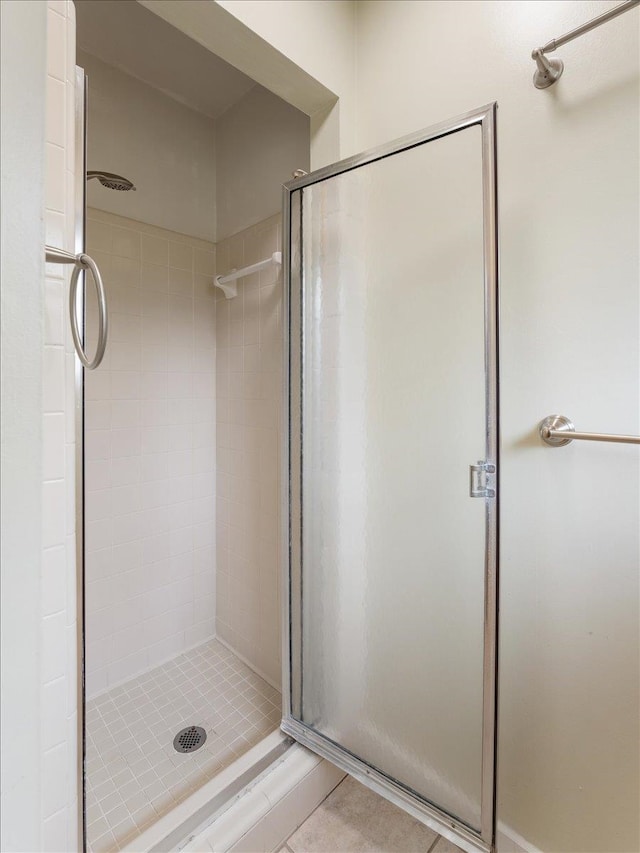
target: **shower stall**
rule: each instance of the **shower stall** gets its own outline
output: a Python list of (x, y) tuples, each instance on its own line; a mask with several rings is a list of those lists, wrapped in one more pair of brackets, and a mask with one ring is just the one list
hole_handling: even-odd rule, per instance
[[(84, 760), (86, 845), (95, 853), (137, 847), (143, 834), (239, 760), (259, 762), (280, 754), (286, 741), (275, 733), (281, 718), (280, 446), (283, 391), (281, 186), (297, 168), (309, 169), (309, 119), (135, 3), (78, 2), (78, 105), (86, 104), (86, 138), (76, 148), (85, 214), (78, 222), (78, 252), (89, 256), (105, 289), (102, 300), (87, 272), (83, 343), (89, 369), (78, 374), (83, 403), (80, 500), (84, 511)], [(141, 46), (143, 33), (167, 55), (162, 61)], [(243, 147), (250, 175), (245, 178), (235, 158)], [(101, 361), (92, 355), (105, 337), (108, 342)], [(126, 40), (127, 31), (141, 36), (134, 46)], [(265, 159), (245, 154), (252, 145)]]
[[(137, 5), (79, 2), (79, 63), (88, 75), (86, 163), (80, 165), (86, 214), (77, 231), (106, 294), (87, 286), (84, 309), (84, 370), (82, 436), (85, 831), (92, 852), (175, 848), (180, 821), (200, 814), (205, 791), (213, 790), (208, 813), (289, 749), (290, 736), (470, 850), (491, 851), (494, 837), (497, 538), (497, 295), (495, 104), (309, 175), (309, 119)], [(167, 89), (165, 65), (122, 40), (122, 31), (152, 31), (174, 65), (187, 57), (202, 63), (200, 82), (179, 78)], [(229, 97), (215, 99), (207, 87), (215, 78)]]
[[(94, 850), (119, 848), (276, 728), (280, 718), (277, 642), (266, 642), (278, 629), (277, 553), (268, 562), (258, 554), (261, 586), (272, 584), (273, 630), (265, 636), (264, 613), (251, 610), (260, 591), (251, 586), (253, 575), (233, 576), (233, 589), (229, 589), (229, 535), (234, 548), (244, 547), (234, 526), (246, 509), (226, 496), (227, 456), (240, 454), (238, 436), (229, 438), (231, 427), (248, 428), (249, 424), (229, 424), (224, 409), (228, 391), (229, 305), (214, 292), (215, 246), (88, 208), (87, 249), (98, 260), (106, 285), (111, 321), (110, 341), (102, 366), (85, 378), (86, 658), (86, 723), (87, 821), (90, 845)], [(279, 280), (270, 283), (264, 278), (251, 292), (239, 284), (237, 305), (256, 294), (255, 316), (250, 314), (250, 298), (238, 334), (261, 317), (264, 336), (271, 315), (278, 312)], [(88, 348), (97, 334), (97, 306), (89, 294), (87, 310)], [(278, 238), (277, 224), (273, 221), (263, 235), (275, 252)], [(246, 482), (260, 485), (259, 452)], [(242, 388), (245, 373), (239, 372), (233, 379)], [(278, 482), (270, 482), (275, 504)]]

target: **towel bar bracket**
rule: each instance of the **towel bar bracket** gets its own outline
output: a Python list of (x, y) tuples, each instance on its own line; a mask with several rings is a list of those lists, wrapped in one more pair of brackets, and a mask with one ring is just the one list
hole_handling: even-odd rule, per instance
[(550, 415), (539, 424), (539, 433), (542, 440), (547, 444), (554, 447), (564, 446), (575, 440), (636, 444), (640, 445), (640, 436), (581, 432), (576, 431), (574, 425), (565, 415)]

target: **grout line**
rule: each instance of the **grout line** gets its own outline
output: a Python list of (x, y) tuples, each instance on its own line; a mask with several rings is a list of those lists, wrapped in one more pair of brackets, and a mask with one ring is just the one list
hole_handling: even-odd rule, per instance
[(429, 848), (427, 852), (428, 853), (433, 853), (433, 852), (441, 839), (441, 835), (437, 835), (437, 836), (432, 844)]

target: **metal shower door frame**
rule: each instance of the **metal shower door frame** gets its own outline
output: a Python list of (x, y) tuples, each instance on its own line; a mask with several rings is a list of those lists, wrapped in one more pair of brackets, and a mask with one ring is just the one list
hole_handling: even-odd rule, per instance
[[(283, 731), (387, 799), (465, 849), (490, 853), (494, 850), (496, 819), (497, 646), (499, 487), (498, 339), (499, 327), (498, 281), (498, 227), (496, 126), (497, 103), (495, 102), (293, 180), (283, 186), (284, 377), (283, 446), (282, 462), (283, 622), (282, 670), (283, 684)], [(301, 601), (302, 559), (301, 555), (303, 514), (301, 481), (302, 469), (302, 348), (305, 334), (303, 313), (304, 285), (302, 264), (292, 258), (292, 215), (302, 216), (302, 205), (293, 198), (297, 191), (398, 153), (477, 125), (481, 128), (484, 279), (485, 463), (495, 466), (495, 494), (485, 497), (485, 540), (481, 813), (481, 828), (479, 834), (310, 727), (295, 716), (293, 685), (301, 685), (301, 655), (294, 650), (301, 647), (301, 618), (294, 622), (294, 600)]]
[[(84, 450), (84, 368), (79, 359), (74, 357), (75, 455), (75, 513), (77, 668), (78, 741), (77, 748), (78, 808), (78, 838), (82, 850), (87, 850), (86, 823), (86, 787), (85, 764), (86, 751), (85, 646), (85, 608), (84, 604), (85, 554), (85, 511)], [(86, 189), (87, 111), (88, 85), (84, 69), (75, 65), (75, 112), (74, 125), (75, 141), (74, 250), (76, 254), (84, 253), (86, 237)], [(80, 285), (77, 297), (77, 314), (81, 321), (79, 331), (83, 344), (85, 331), (85, 287)], [(86, 274), (81, 272), (81, 285)]]

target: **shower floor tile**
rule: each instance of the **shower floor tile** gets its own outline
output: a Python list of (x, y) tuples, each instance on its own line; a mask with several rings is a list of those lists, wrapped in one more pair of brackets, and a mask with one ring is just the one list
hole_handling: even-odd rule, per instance
[[(280, 694), (217, 640), (212, 640), (88, 702), (86, 708), (86, 764), (88, 847), (94, 853), (120, 850), (143, 830), (279, 726), (281, 715)], [(207, 732), (207, 741), (196, 752), (180, 754), (173, 748), (173, 739), (179, 730), (190, 725), (202, 726)]]

